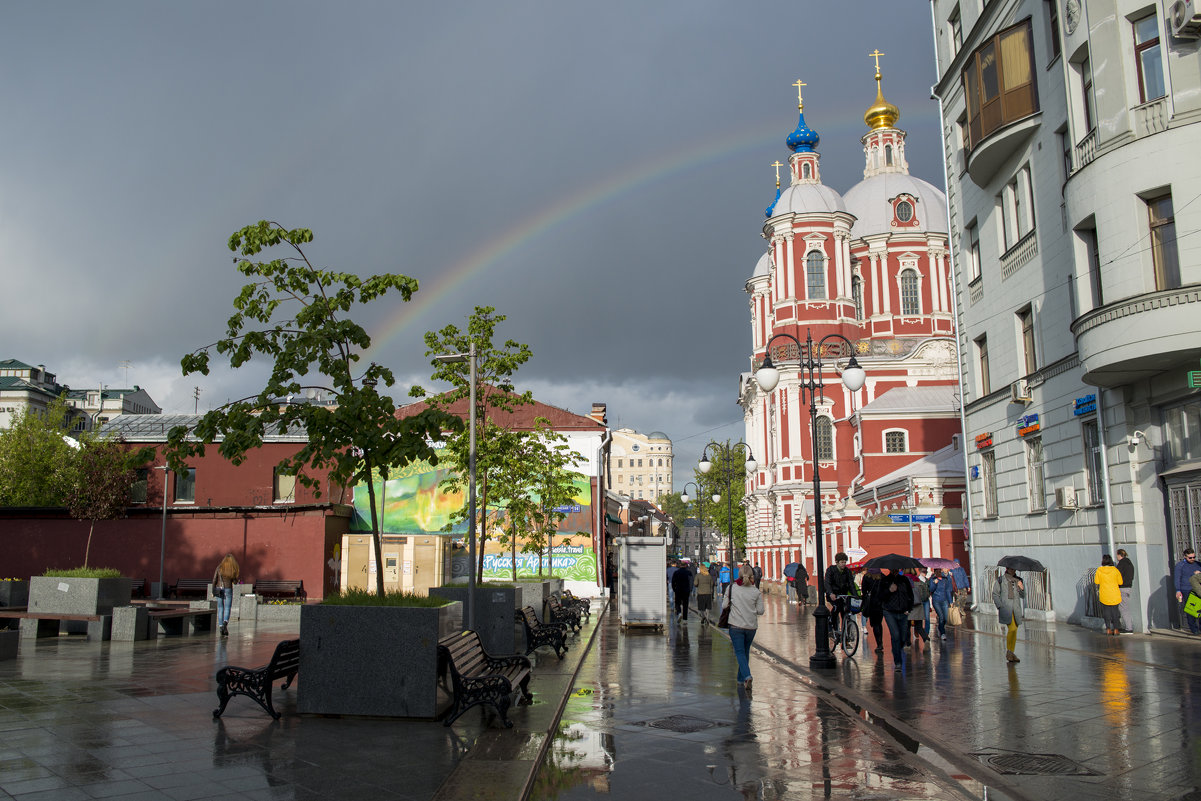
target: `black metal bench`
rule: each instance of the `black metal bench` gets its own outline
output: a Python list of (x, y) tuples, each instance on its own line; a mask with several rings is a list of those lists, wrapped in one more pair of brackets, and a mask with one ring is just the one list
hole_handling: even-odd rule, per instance
[(230, 666), (219, 669), (216, 674), (217, 692), (220, 706), (213, 711), (213, 717), (218, 718), (222, 715), (230, 699), (235, 695), (244, 695), (251, 698), (276, 720), (282, 715), (274, 709), (272, 702), (272, 684), (279, 679), (285, 679), (280, 690), (286, 690), (296, 677), (299, 665), (300, 639), (282, 641), (278, 643), (268, 664), (257, 668)]
[(302, 580), (259, 580), (254, 583), (254, 592), (261, 597), (288, 598), (303, 600), (307, 597), (304, 589)]
[(523, 624), (526, 646), (526, 655), (532, 653), (535, 649), (544, 645), (552, 647), (560, 659), (567, 650), (566, 638), (568, 633), (565, 625), (556, 623), (543, 623), (538, 620), (536, 612), (532, 606), (527, 606), (515, 611), (516, 619)]
[(142, 579), (131, 579), (131, 598), (142, 598), (146, 596), (146, 581), (143, 577)]
[(564, 624), (570, 627), (574, 633), (578, 633), (582, 627), (580, 612), (574, 608), (564, 606), (556, 595), (550, 595), (547, 600), (547, 606), (551, 622)]
[(572, 608), (584, 616), (585, 621), (590, 621), (591, 609), (591, 602), (587, 599), (578, 598), (573, 595), (570, 590), (563, 589), (559, 594), (560, 601), (565, 607)]
[(520, 692), (519, 703), (529, 703), (533, 698), (528, 689), (531, 666), (530, 660), (524, 656), (493, 657), (484, 648), (477, 632), (467, 630), (438, 641), (438, 676), (445, 686), (448, 673), (451, 680), (448, 690), (454, 700), (443, 724), (448, 727), (470, 707), (482, 704), (492, 704), (506, 728), (512, 728), (513, 723), (506, 717), (513, 693)]
[(192, 595), (197, 595), (203, 598), (207, 598), (209, 593), (209, 589), (212, 583), (209, 579), (178, 579), (175, 585), (170, 588), (168, 596), (178, 598), (181, 594)]

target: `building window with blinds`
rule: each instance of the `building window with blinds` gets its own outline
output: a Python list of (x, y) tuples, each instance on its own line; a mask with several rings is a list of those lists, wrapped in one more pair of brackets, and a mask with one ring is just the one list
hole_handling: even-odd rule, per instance
[(971, 55), (963, 73), (963, 78), (968, 109), (968, 129), (971, 148), (975, 148), (981, 141), (1001, 128), (1040, 111), (1034, 69), (1031, 25), (1028, 19), (993, 36)]

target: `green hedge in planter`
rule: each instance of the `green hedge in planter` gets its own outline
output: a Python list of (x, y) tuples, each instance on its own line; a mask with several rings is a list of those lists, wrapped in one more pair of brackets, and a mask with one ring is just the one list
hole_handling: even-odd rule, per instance
[(51, 569), (41, 574), (46, 577), (77, 578), (118, 578), (123, 576), (122, 571), (111, 568), (100, 568), (78, 567), (80, 568), (60, 569)]
[(453, 602), (448, 599), (415, 594), (410, 592), (398, 591), (387, 592), (382, 596), (359, 589), (351, 589), (325, 596), (321, 604), (325, 605), (382, 607), (380, 606), (435, 608), (440, 607)]

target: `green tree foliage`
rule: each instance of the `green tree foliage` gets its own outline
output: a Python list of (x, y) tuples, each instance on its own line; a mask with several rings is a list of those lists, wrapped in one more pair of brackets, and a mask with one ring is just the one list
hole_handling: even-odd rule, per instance
[[(395, 292), (406, 303), (418, 289), (417, 280), (396, 273), (366, 277), (314, 267), (302, 247), (314, 239), (310, 229), (286, 229), (276, 222), (262, 221), (236, 231), (228, 241), (239, 272), (250, 279), (233, 302), (235, 313), (228, 319), (226, 337), (182, 357), (183, 374), (208, 374), (213, 351), (227, 358), (232, 368), (241, 367), (257, 355), (272, 361), (272, 370), (263, 388), (255, 395), (229, 403), (202, 416), (192, 432), (181, 426), (170, 431), (166, 450), (171, 468), (180, 471), (190, 456), (204, 454), (206, 445), (220, 440), (219, 452), (236, 465), (272, 431), (306, 431), (307, 442), (279, 467), (321, 495), (320, 476), (310, 475), (308, 470), (328, 470), (332, 485), (343, 487), (362, 481), (368, 486), (373, 541), (377, 565), (383, 564), (372, 470), (402, 466), (418, 458), (437, 463), (431, 444), (445, 430), (457, 430), (461, 423), (433, 408), (404, 419), (396, 418), (393, 400), (376, 390), (378, 385), (394, 386), (392, 370), (372, 362), (364, 371), (357, 364), (372, 341), (364, 328), (347, 317), (352, 309)], [(311, 388), (324, 389), (336, 402), (334, 409), (280, 400)], [(285, 254), (266, 262), (251, 258), (277, 247)], [(377, 571), (376, 593), (383, 595), (383, 571)]]
[(673, 492), (659, 496), (657, 503), (664, 513), (671, 517), (678, 528), (682, 529), (687, 518), (695, 515), (694, 502), (691, 498), (687, 504), (681, 498), (682, 493)]
[(88, 437), (84, 441), (80, 449), (74, 455), (74, 466), (71, 483), (66, 493), (66, 505), (69, 513), (74, 519), (90, 521), (83, 565), (87, 569), (91, 543), (96, 521), (117, 519), (124, 516), (131, 501), (131, 491), (136, 477), (135, 466), (149, 460), (151, 448), (131, 454), (119, 439), (101, 439)]
[[(719, 530), (723, 536), (730, 536), (732, 523), (733, 537), (733, 547), (740, 550), (746, 547), (746, 515), (741, 503), (745, 495), (746, 467), (746, 453), (728, 440), (724, 443), (710, 443), (708, 453), (712, 466), (706, 475), (695, 469), (694, 479), (704, 493), (704, 505), (705, 521)], [(711, 500), (714, 493), (721, 494), (721, 500), (715, 503)]]
[(60, 399), (53, 402), (43, 414), (26, 410), (16, 415), (10, 428), (0, 432), (0, 506), (43, 507), (60, 507), (65, 505), (67, 493), (73, 482), (76, 441), (68, 438), (68, 408), (66, 402)]
[[(451, 324), (435, 332), (426, 332), (424, 339), (433, 369), (431, 379), (451, 385), (448, 391), (427, 397), (432, 408), (445, 411), (470, 396), (469, 364), (465, 362), (441, 362), (435, 357), (468, 353), (471, 345), (475, 344), (477, 359), (476, 415), (478, 428), (476, 468), (479, 522), (468, 521), (469, 530), (477, 530), (479, 539), (477, 574), (482, 579), (484, 547), (488, 534), (488, 510), (492, 506), (491, 483), (504, 467), (509, 449), (513, 447), (513, 441), (506, 433), (511, 424), (507, 415), (490, 414), (496, 411), (509, 412), (519, 406), (533, 402), (530, 392), (517, 393), (512, 379), (519, 367), (531, 358), (532, 353), (527, 345), (509, 339), (499, 346), (494, 343), (497, 325), (507, 319), (489, 306), (477, 306), (468, 319), (466, 331)], [(464, 425), (446, 435), (445, 443), (457, 473), (465, 486), (469, 473), (469, 431)], [(428, 394), (424, 388), (415, 385), (410, 391), (411, 397), (424, 398)], [(466, 507), (453, 518), (456, 522), (467, 519), (468, 511)]]

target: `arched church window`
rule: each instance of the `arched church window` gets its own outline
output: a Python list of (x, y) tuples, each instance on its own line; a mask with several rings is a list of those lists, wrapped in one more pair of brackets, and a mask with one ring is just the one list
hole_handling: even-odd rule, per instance
[(833, 460), (834, 456), (833, 447), (833, 427), (830, 418), (822, 416), (816, 419), (816, 429), (815, 433), (817, 458), (820, 460)]
[(892, 166), (893, 162), (893, 149), (891, 145), (885, 145), (885, 162), (887, 166)]
[(806, 258), (807, 288), (807, 299), (826, 299), (825, 269), (825, 257), (820, 251), (811, 251)]
[(857, 275), (852, 278), (852, 295), (855, 311), (855, 319), (861, 322), (864, 318), (863, 305), (862, 278)]
[(804, 163), (802, 166), (802, 176), (805, 180), (811, 178), (811, 165), (808, 163)]
[(902, 314), (909, 315), (915, 315), (920, 314), (920, 308), (918, 286), (918, 277), (916, 271), (912, 269), (907, 269), (901, 273), (901, 292)]

